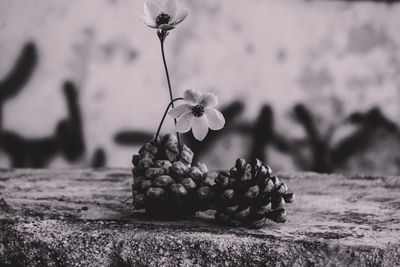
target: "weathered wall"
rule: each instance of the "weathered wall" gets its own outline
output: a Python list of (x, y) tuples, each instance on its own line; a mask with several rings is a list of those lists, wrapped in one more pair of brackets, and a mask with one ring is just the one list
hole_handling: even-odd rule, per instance
[[(210, 137), (205, 149), (188, 140), (199, 153), (201, 159), (214, 167), (229, 167), (237, 156), (263, 156), (276, 169), (296, 169), (322, 171), (400, 173), (400, 136), (398, 128), (400, 124), (400, 34), (400, 5), (365, 2), (315, 1), (258, 1), (254, 0), (238, 1), (187, 0), (180, 3), (192, 9), (190, 17), (169, 36), (166, 47), (173, 87), (177, 95), (191, 87), (219, 94), (221, 109), (237, 101), (244, 103), (235, 105), (226, 114), (231, 120), (220, 136)], [(138, 15), (142, 13), (142, 1), (118, 0), (52, 1), (48, 0), (38, 1), (0, 0), (0, 104), (3, 134), (0, 166), (18, 165), (41, 166), (91, 165), (93, 160), (98, 165), (129, 167), (131, 155), (141, 143), (154, 133), (168, 98), (157, 37), (154, 32), (139, 21)], [(13, 84), (13, 76), (27, 83)], [(173, 129), (170, 121), (163, 130), (169, 131)], [(20, 67), (11, 72), (19, 57)]]

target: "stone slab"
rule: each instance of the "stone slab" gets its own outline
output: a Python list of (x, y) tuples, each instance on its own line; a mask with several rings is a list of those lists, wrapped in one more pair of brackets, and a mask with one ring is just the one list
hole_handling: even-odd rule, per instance
[(130, 195), (131, 175), (128, 169), (103, 169), (99, 170), (83, 169), (57, 170), (0, 169), (0, 266), (135, 266), (139, 265), (156, 266), (244, 266), (248, 265), (289, 266), (400, 266), (400, 177), (327, 175), (311, 173), (282, 173), (278, 176), (297, 194), (296, 202), (288, 206), (288, 222), (281, 224), (271, 222), (261, 229), (256, 230), (224, 227), (215, 223), (212, 212), (198, 213), (194, 219), (177, 221), (153, 221), (140, 212), (133, 212), (130, 202), (124, 202)]

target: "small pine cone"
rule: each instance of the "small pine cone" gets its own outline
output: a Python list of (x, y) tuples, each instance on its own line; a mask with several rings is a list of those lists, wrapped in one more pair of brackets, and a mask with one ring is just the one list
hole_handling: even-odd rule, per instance
[(252, 166), (242, 159), (238, 159), (232, 169), (228, 172), (220, 172), (215, 179), (215, 185), (211, 188), (215, 194), (213, 206), (216, 208), (216, 219), (223, 223), (234, 226), (246, 226), (258, 228), (263, 226), (266, 218), (270, 219), (276, 222), (284, 222), (286, 219), (286, 213), (285, 204), (294, 199), (294, 193), (287, 193), (288, 189), (286, 185), (280, 182), (276, 176), (271, 176), (272, 172), (270, 167), (262, 165), (261, 161), (257, 160)]
[[(142, 146), (139, 151), (139, 154), (132, 157), (132, 161), (133, 167), (132, 171), (133, 175), (132, 196), (135, 209), (145, 209), (148, 214), (155, 217), (172, 219), (192, 215), (202, 207), (209, 207), (211, 191), (210, 183), (206, 183), (208, 169), (204, 164), (200, 164), (195, 167), (191, 166), (194, 154), (187, 146), (183, 145), (182, 150), (178, 151), (178, 144), (176, 136), (171, 134), (163, 136)], [(199, 200), (199, 195), (203, 196), (202, 201)]]

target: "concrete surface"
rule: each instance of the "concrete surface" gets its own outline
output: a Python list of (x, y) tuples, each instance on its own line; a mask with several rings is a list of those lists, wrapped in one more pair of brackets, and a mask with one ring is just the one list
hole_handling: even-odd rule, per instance
[(55, 170), (0, 169), (0, 266), (133, 266), (137, 265), (160, 266), (242, 266), (251, 265), (284, 266), (400, 266), (400, 177), (326, 175), (310, 173), (279, 174), (279, 176), (297, 195), (296, 201), (288, 207), (288, 221), (284, 224), (269, 223), (266, 227), (256, 230), (223, 227), (214, 223), (212, 212), (199, 213), (194, 219), (178, 221), (151, 221), (141, 212), (133, 213), (130, 205), (122, 202), (130, 196), (131, 175), (128, 169), (115, 169), (94, 170), (86, 169)]

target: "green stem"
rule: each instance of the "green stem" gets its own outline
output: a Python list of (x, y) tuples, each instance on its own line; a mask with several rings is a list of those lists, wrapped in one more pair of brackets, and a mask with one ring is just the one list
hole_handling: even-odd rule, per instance
[[(175, 98), (177, 99), (173, 99), (168, 105), (165, 111), (161, 121), (158, 128), (156, 135), (154, 140), (157, 141), (161, 128), (164, 122), (166, 116), (171, 106), (173, 107), (174, 106), (174, 102), (179, 100), (183, 100), (183, 98)], [(180, 150), (179, 138), (178, 141), (179, 148)]]
[[(173, 101), (174, 102), (172, 91), (169, 74), (167, 65), (165, 57), (164, 46), (164, 42), (166, 37), (168, 33), (167, 31), (162, 30), (160, 34), (158, 35), (160, 40), (161, 45), (161, 49), (163, 61), (167, 79), (169, 91), (170, 99), (170, 103), (172, 106), (173, 109), (174, 107)], [(178, 132), (177, 131), (178, 148), (181, 149), (180, 137)], [(177, 122), (177, 121), (175, 118), (174, 120), (175, 126)], [(159, 134), (155, 135), (158, 136), (158, 135)]]

